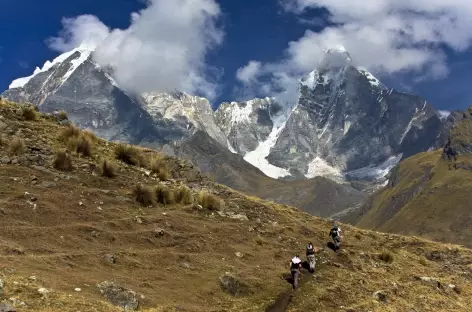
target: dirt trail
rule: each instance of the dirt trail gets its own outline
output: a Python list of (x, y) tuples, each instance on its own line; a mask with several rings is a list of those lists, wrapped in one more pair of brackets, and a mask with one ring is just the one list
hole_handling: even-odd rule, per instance
[[(292, 301), (294, 295), (295, 289), (294, 291), (292, 287), (286, 291), (280, 294), (275, 303), (270, 306), (266, 308), (265, 312), (286, 312), (288, 308)], [(309, 270), (303, 269), (298, 288), (302, 287), (305, 284), (311, 279), (312, 275), (313, 274), (308, 271)]]

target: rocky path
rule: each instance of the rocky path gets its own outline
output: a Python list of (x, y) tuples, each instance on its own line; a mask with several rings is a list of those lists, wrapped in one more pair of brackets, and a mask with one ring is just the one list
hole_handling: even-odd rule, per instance
[[(274, 304), (273, 304), (266, 309), (265, 312), (286, 312), (291, 303), (293, 299), (294, 293), (298, 290), (294, 290), (292, 287), (286, 291), (282, 292), (277, 299)], [(312, 273), (305, 269), (304, 270), (303, 268), (301, 277), (299, 283), (298, 289), (300, 288), (309, 281), (312, 277)]]

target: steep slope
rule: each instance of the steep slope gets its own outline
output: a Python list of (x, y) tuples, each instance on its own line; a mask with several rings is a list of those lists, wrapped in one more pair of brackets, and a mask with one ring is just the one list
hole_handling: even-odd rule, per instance
[(284, 204), (290, 204), (314, 215), (326, 217), (353, 206), (361, 203), (365, 197), (363, 193), (354, 189), (349, 185), (339, 184), (323, 177), (298, 181), (286, 181), (273, 179), (264, 175), (262, 171), (248, 163), (238, 154), (231, 153), (203, 132), (199, 131), (190, 139), (173, 149), (173, 153), (180, 158), (191, 160), (201, 171), (212, 177), (215, 181), (229, 186), (234, 189), (256, 196)]
[[(452, 146), (461, 153), (458, 157), (457, 162), (446, 160), (442, 157), (442, 150), (422, 153), (409, 158), (404, 161), (393, 171), (388, 186), (373, 196), (367, 203), (361, 212), (363, 214), (359, 219), (358, 225), (367, 228), (410, 235), (419, 235), (440, 241), (460, 243), (471, 247), (472, 233), (468, 230), (472, 224), (472, 220), (469, 218), (472, 199), (470, 189), (472, 185), (472, 155), (470, 151), (472, 140), (472, 116), (469, 111), (459, 115), (462, 120), (456, 120), (457, 124), (451, 129)], [(356, 218), (351, 217), (354, 222)]]
[[(100, 158), (112, 159), (115, 144), (98, 139), (93, 141), (91, 158), (71, 153), (74, 168), (66, 173), (53, 168), (54, 151), (64, 149), (64, 143), (57, 137), (64, 129), (52, 116), (40, 115), (37, 120), (24, 120), (20, 106), (2, 101), (0, 105), (1, 124), (0, 208), (0, 309), (12, 304), (19, 311), (51, 312), (140, 310), (145, 312), (168, 311), (358, 311), (407, 311), (411, 310), (466, 311), (472, 303), (471, 271), (472, 251), (458, 246), (438, 244), (419, 239), (378, 233), (343, 225), (346, 241), (343, 251), (336, 254), (325, 248), (318, 253), (318, 269), (313, 278), (305, 272), (302, 287), (293, 293), (286, 277), (288, 272), (287, 263), (294, 253), (302, 253), (306, 242), (311, 241), (318, 246), (324, 246), (331, 223), (289, 207), (255, 199), (195, 176), (187, 165), (175, 158), (166, 158), (165, 162), (174, 178), (164, 182), (140, 168), (117, 161), (116, 178), (104, 178), (97, 169)], [(154, 202), (149, 208), (138, 205), (131, 191), (138, 184), (151, 187), (161, 184), (176, 192), (183, 184), (189, 186), (192, 196), (209, 192), (221, 200), (219, 207), (205, 208), (195, 203), (186, 204), (170, 203), (166, 206)], [(23, 150), (11, 149), (13, 141), (24, 140)], [(157, 157), (155, 150), (139, 149), (143, 156)]]

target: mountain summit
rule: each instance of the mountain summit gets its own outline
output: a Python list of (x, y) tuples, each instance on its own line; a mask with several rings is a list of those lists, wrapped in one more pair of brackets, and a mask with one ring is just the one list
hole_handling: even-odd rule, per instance
[[(401, 159), (435, 146), (442, 130), (442, 122), (436, 110), (422, 98), (387, 88), (367, 70), (353, 65), (350, 55), (343, 46), (327, 50), (318, 67), (300, 80), (300, 97), (294, 105), (282, 105), (272, 100), (265, 100), (258, 106), (247, 105), (253, 109), (248, 115), (258, 116), (239, 124), (223, 122), (218, 116), (228, 116), (244, 104), (225, 104), (219, 108), (226, 113), (217, 116), (217, 121), (229, 138), (233, 146), (245, 146), (240, 152), (246, 154), (245, 159), (257, 166), (268, 175), (278, 178), (300, 179), (323, 175), (337, 180), (354, 179), (381, 180)], [(276, 122), (269, 117), (283, 110)], [(238, 135), (242, 133), (249, 131), (250, 135)]]
[(436, 146), (443, 124), (436, 110), (422, 98), (390, 89), (385, 86), (366, 69), (355, 67), (347, 50), (341, 46), (326, 50), (316, 69), (300, 79), (298, 98), (291, 103), (279, 103), (273, 98), (255, 99), (248, 101), (223, 103), (214, 113), (208, 100), (181, 92), (136, 94), (123, 89), (113, 78), (113, 70), (99, 66), (92, 58), (93, 48), (84, 45), (61, 55), (37, 70), (31, 76), (14, 80), (3, 96), (14, 101), (35, 103), (44, 111), (64, 110), (68, 112), (71, 120), (84, 128), (89, 128), (104, 138), (155, 147), (171, 146), (188, 140), (198, 131), (204, 131), (224, 148), (243, 156), (245, 160), (272, 178), (296, 180), (324, 176), (340, 181), (356, 179), (381, 180), (401, 159)]

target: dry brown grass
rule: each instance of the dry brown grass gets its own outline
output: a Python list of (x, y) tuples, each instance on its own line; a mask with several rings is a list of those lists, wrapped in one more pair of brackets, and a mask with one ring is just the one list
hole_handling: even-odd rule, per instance
[(21, 114), (24, 119), (30, 121), (34, 121), (38, 119), (38, 110), (37, 106), (27, 105), (26, 105), (21, 108)]
[(64, 110), (60, 110), (62, 111), (59, 111), (56, 115), (57, 120), (60, 121), (68, 120), (68, 115)]
[(179, 203), (186, 205), (193, 204), (194, 202), (194, 198), (193, 193), (186, 185), (180, 187), (177, 193), (176, 200)]
[(169, 187), (159, 184), (156, 188), (155, 193), (156, 191), (156, 198), (157, 202), (162, 204), (165, 205), (173, 204), (175, 200), (175, 195), (173, 191)]
[(118, 168), (117, 165), (113, 162), (106, 159), (103, 159), (101, 163), (101, 172), (102, 176), (109, 178), (113, 178), (116, 176)]
[[(14, 297), (27, 303), (27, 310), (40, 312), (121, 311), (120, 307), (112, 307), (94, 285), (107, 279), (135, 291), (140, 301), (140, 312), (177, 311), (209, 311), (248, 312), (265, 311), (280, 295), (288, 294), (289, 307), (279, 307), (279, 311), (360, 311), (387, 312), (416, 310), (441, 312), (468, 311), (472, 305), (471, 267), (472, 250), (399, 235), (392, 241), (389, 236), (341, 224), (349, 240), (338, 254), (326, 248), (320, 249), (315, 276), (303, 271), (301, 287), (294, 292), (284, 278), (289, 274), (288, 263), (295, 252), (303, 256), (305, 243), (311, 241), (317, 246), (325, 246), (331, 223), (326, 220), (308, 215), (294, 208), (265, 201), (247, 199), (244, 195), (231, 190), (218, 188), (211, 183), (196, 183), (195, 188), (217, 193), (226, 204), (225, 212), (244, 213), (249, 220), (238, 220), (205, 210), (181, 209), (183, 205), (176, 204), (168, 208), (145, 209), (132, 201), (125, 188), (138, 184), (154, 185), (155, 180), (134, 167), (122, 166), (121, 179), (104, 179), (79, 169), (66, 175), (69, 179), (60, 177), (53, 188), (42, 187), (41, 183), (55, 181), (58, 174), (21, 165), (0, 167), (0, 276), (5, 282), (4, 300)], [(26, 123), (35, 134), (24, 131), (29, 145), (53, 148), (58, 146), (54, 131), (59, 127), (55, 122)], [(229, 272), (255, 292), (251, 295), (235, 298), (223, 291), (218, 280), (225, 272)], [(99, 160), (113, 156), (112, 143), (101, 142), (96, 151)], [(391, 266), (378, 260), (379, 247), (395, 252), (395, 259)], [(423, 267), (419, 258), (433, 251), (442, 256)], [(439, 279), (443, 287), (423, 282), (413, 276), (431, 276)], [(382, 290), (387, 294), (387, 303), (373, 299), (373, 291)], [(103, 261), (103, 255), (114, 253), (118, 259), (116, 265)], [(38, 198), (35, 209), (24, 196), (26, 190)], [(40, 286), (50, 290), (49, 298), (42, 300), (38, 293)], [(28, 184), (34, 174), (40, 184), (35, 186)], [(180, 186), (183, 181), (168, 182), (171, 189)], [(22, 123), (15, 112), (11, 123)], [(467, 183), (468, 177), (464, 174), (458, 182)], [(449, 289), (448, 284), (457, 285), (457, 291)], [(78, 164), (94, 162), (77, 159)], [(81, 292), (74, 292), (75, 287), (83, 288)], [(363, 240), (354, 239), (359, 232)], [(28, 279), (35, 274), (36, 282)], [(0, 115), (6, 106), (0, 105)], [(241, 252), (243, 257), (236, 256), (235, 252)]]
[(149, 162), (148, 167), (151, 172), (157, 174), (158, 178), (162, 181), (166, 181), (170, 179), (170, 174), (168, 166), (165, 160), (165, 159), (164, 155), (160, 154), (155, 155), (150, 158)]
[(394, 255), (390, 252), (385, 250), (383, 251), (378, 256), (379, 260), (383, 261), (387, 263), (392, 263), (394, 260)]
[(153, 193), (149, 187), (143, 186), (142, 184), (138, 184), (134, 187), (133, 192), (133, 196), (136, 202), (137, 202), (143, 206), (148, 207), (153, 205)]
[(217, 211), (220, 210), (221, 206), (221, 199), (214, 195), (210, 193), (203, 191), (199, 193), (198, 202), (203, 208), (213, 211)]
[(139, 165), (140, 161), (140, 153), (139, 149), (131, 145), (125, 144), (118, 144), (117, 146), (116, 144), (114, 151), (116, 159), (117, 159), (127, 164), (137, 166), (135, 165)]
[(77, 137), (72, 137), (68, 139), (67, 145), (67, 149), (72, 152), (77, 152), (75, 153), (80, 154), (86, 157), (90, 157), (92, 156), (92, 152), (93, 144), (86, 136), (82, 135), (81, 135)]
[(67, 144), (68, 141), (72, 138), (77, 138), (81, 134), (81, 130), (76, 126), (74, 125), (70, 125), (60, 131), (59, 135), (59, 139), (65, 143)]
[(22, 139), (18, 137), (15, 137), (10, 141), (9, 146), (9, 153), (12, 155), (18, 155), (16, 156), (23, 154), (25, 151), (25, 145), (23, 139)]
[(97, 143), (99, 140), (95, 133), (90, 130), (85, 130), (83, 131), (82, 132), (83, 136), (88, 139), (92, 142)]
[(53, 161), (53, 165), (56, 169), (64, 171), (72, 171), (73, 169), (72, 158), (70, 154), (66, 151), (60, 151), (56, 152), (55, 157)]

